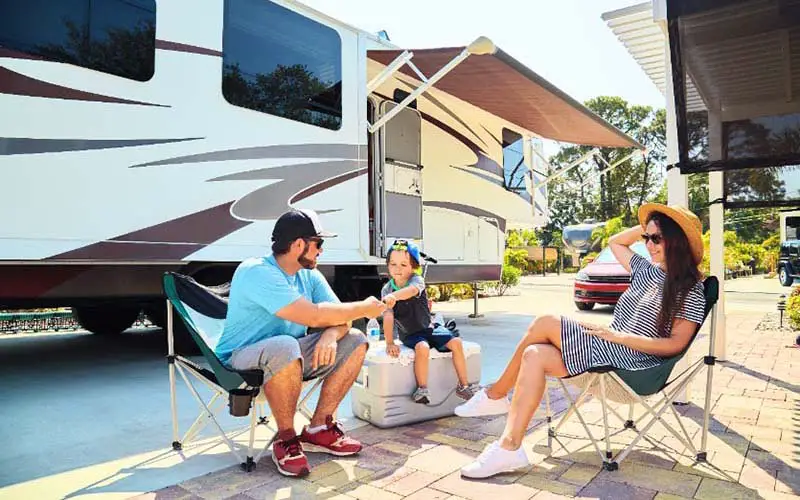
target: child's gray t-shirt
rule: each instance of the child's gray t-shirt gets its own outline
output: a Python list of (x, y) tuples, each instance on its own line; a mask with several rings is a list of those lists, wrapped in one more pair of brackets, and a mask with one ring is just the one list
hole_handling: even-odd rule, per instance
[[(431, 315), (429, 307), (425, 284), (424, 280), (418, 275), (413, 275), (405, 286), (401, 287), (412, 286), (417, 287), (420, 291), (419, 295), (410, 299), (404, 300), (398, 300), (393, 307), (395, 332), (398, 338), (402, 341), (409, 336), (430, 328), (431, 324)], [(392, 282), (388, 281), (383, 287), (381, 291), (381, 298), (385, 297), (393, 292)]]

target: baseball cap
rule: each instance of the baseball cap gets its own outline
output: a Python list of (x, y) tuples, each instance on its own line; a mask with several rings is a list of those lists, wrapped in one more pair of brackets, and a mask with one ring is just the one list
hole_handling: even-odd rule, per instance
[(403, 251), (407, 251), (411, 257), (415, 260), (417, 264), (421, 264), (421, 259), (419, 247), (413, 242), (405, 240), (395, 240), (392, 245), (390, 249), (393, 250)]
[(311, 238), (315, 237), (324, 238), (332, 238), (338, 236), (334, 233), (323, 231), (318, 214), (314, 211), (309, 209), (291, 209), (279, 217), (275, 224), (272, 235), (272, 241), (291, 241), (301, 238)]

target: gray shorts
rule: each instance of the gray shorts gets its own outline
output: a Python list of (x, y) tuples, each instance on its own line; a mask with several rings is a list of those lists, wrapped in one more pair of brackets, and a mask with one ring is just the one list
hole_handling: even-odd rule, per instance
[(297, 359), (301, 360), (303, 372), (303, 380), (308, 380), (325, 377), (336, 371), (351, 355), (361, 344), (369, 344), (366, 336), (360, 331), (352, 328), (349, 333), (338, 341), (334, 364), (318, 367), (315, 371), (312, 367), (314, 351), (322, 333), (311, 333), (299, 339), (286, 335), (274, 336), (233, 351), (229, 363), (234, 370), (243, 370), (262, 369), (264, 373), (264, 384), (278, 372)]

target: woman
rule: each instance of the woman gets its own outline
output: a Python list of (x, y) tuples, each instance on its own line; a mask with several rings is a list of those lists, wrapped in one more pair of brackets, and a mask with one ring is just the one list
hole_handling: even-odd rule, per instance
[[(614, 236), (608, 241), (615, 258), (631, 273), (631, 285), (617, 303), (610, 328), (582, 323), (565, 317), (542, 316), (533, 321), (501, 377), (490, 388), (481, 390), (471, 400), (456, 408), (456, 414), (464, 417), (509, 414), (501, 439), (490, 444), (474, 462), (462, 468), (462, 476), (474, 478), (484, 478), (530, 465), (521, 444), (525, 431), (542, 398), (546, 385), (545, 376), (564, 377), (577, 375), (594, 366), (609, 365), (628, 370), (647, 369), (684, 350), (699, 324), (703, 323), (705, 302), (699, 267), (703, 254), (700, 220), (684, 207), (645, 203), (638, 211), (640, 224)], [(628, 248), (640, 238), (644, 238), (652, 263)], [(508, 402), (507, 395), (513, 386), (514, 390), (512, 401)]]

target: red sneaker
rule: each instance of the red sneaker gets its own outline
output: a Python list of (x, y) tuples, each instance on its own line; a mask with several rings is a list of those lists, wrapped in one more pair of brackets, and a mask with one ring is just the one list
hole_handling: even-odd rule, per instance
[(286, 430), (279, 433), (277, 439), (273, 442), (272, 458), (280, 473), (287, 476), (302, 477), (308, 475), (310, 471), (310, 467), (307, 458), (303, 452), (303, 448), (298, 437), (293, 430)]
[(337, 456), (348, 456), (358, 453), (362, 448), (362, 444), (355, 440), (346, 436), (339, 423), (333, 420), (331, 416), (326, 417), (326, 429), (320, 431), (312, 434), (308, 432), (308, 427), (304, 428), (299, 438), (302, 444), (304, 449), (310, 452), (319, 452), (331, 454)]

